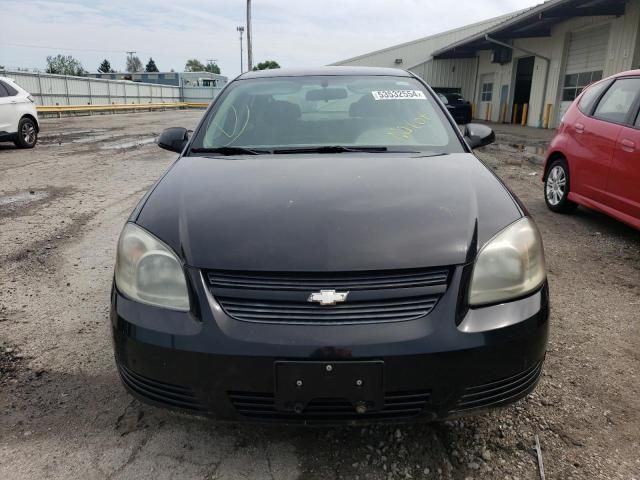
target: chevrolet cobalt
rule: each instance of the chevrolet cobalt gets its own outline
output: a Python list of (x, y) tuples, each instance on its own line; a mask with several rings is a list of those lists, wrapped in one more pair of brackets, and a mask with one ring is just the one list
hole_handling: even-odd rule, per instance
[(183, 128), (167, 128), (158, 139), (159, 146), (181, 155), (134, 209), (119, 238), (111, 303), (111, 321), (117, 367), (124, 386), (142, 401), (224, 419), (296, 423), (436, 420), (504, 405), (522, 398), (534, 388), (541, 373), (547, 343), (549, 308), (543, 246), (537, 227), (517, 198), (471, 151), (494, 140), (494, 134), (486, 125), (468, 124), (461, 131), (431, 88), (409, 72), (391, 69), (329, 67), (303, 71), (272, 70), (242, 74), (218, 95), (193, 133)]

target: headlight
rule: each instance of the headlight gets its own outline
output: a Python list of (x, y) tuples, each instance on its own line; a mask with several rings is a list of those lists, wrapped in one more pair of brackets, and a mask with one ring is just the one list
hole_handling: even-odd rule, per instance
[(182, 311), (188, 311), (190, 307), (185, 276), (181, 262), (169, 247), (141, 228), (128, 222), (122, 232), (118, 243), (115, 273), (115, 280), (118, 290), (131, 299), (146, 304)]
[(533, 221), (528, 218), (523, 218), (503, 230), (485, 245), (479, 253), (474, 266), (471, 282), (469, 297), (469, 305), (474, 306), (499, 303), (527, 295), (538, 289), (544, 283), (546, 276), (545, 261), (541, 236)]

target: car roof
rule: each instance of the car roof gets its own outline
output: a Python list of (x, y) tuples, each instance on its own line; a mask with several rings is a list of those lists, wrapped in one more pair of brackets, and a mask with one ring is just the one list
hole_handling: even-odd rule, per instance
[(14, 79), (7, 77), (0, 76), (0, 80), (4, 81), (10, 85), (18, 91), (20, 95), (29, 95), (29, 92), (27, 91), (17, 83)]
[(10, 83), (12, 86), (21, 88), (13, 79), (8, 77), (0, 76), (0, 80)]
[(631, 70), (622, 72), (615, 74), (608, 78), (616, 78), (630, 76), (640, 76), (640, 69), (635, 69), (637, 70)]
[(265, 78), (280, 77), (328, 76), (389, 76), (408, 77), (412, 76), (409, 72), (400, 69), (376, 67), (329, 66), (324, 67), (318, 67), (299, 69), (271, 69), (256, 71), (251, 71), (240, 75), (237, 79)]

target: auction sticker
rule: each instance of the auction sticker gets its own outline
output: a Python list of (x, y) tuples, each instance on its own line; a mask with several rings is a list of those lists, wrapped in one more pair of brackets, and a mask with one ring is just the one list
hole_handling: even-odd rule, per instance
[(375, 100), (396, 100), (419, 99), (426, 99), (424, 92), (420, 90), (385, 90), (383, 91), (373, 91), (371, 92)]

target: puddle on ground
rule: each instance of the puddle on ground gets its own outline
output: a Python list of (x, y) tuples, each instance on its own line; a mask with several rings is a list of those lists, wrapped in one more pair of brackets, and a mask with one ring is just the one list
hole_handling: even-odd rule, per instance
[(112, 139), (114, 136), (111, 134), (90, 134), (89, 136), (85, 136), (85, 137), (72, 140), (71, 143), (77, 144), (88, 143), (105, 140)]
[(96, 128), (98, 129), (76, 130), (71, 130), (67, 132), (60, 132), (59, 135), (64, 136), (89, 135), (93, 135), (111, 131), (107, 128)]
[(33, 193), (26, 191), (8, 195), (0, 196), (0, 206), (10, 205), (13, 206), (20, 206), (28, 204), (32, 202), (38, 201), (49, 197), (49, 193), (45, 191), (33, 191)]
[(41, 138), (42, 143), (63, 145), (74, 144), (78, 145), (93, 144), (98, 144), (98, 148), (102, 150), (133, 149), (156, 142), (155, 141), (156, 137), (140, 138), (136, 140), (131, 140), (137, 135), (114, 133), (114, 130), (120, 130), (123, 128), (96, 128), (94, 129), (88, 129), (74, 130), (56, 133), (42, 137)]
[(40, 137), (41, 142), (48, 143), (56, 143), (60, 144), (69, 142), (72, 143), (81, 143), (95, 141), (96, 137), (101, 136), (108, 138), (108, 135), (104, 134), (110, 130), (105, 128), (99, 128), (101, 129), (72, 130), (47, 134)]
[(547, 145), (533, 144), (509, 143), (496, 143), (489, 146), (499, 150), (508, 152), (513, 153), (527, 153), (535, 155), (544, 157), (546, 153), (547, 149)]
[(529, 145), (513, 143), (508, 146), (517, 151), (529, 153), (544, 156), (546, 152), (546, 146), (536, 145)]
[(138, 140), (126, 142), (106, 143), (99, 148), (103, 150), (116, 149), (127, 149), (134, 148), (150, 144), (155, 143), (157, 137), (151, 137), (147, 138), (139, 139)]

